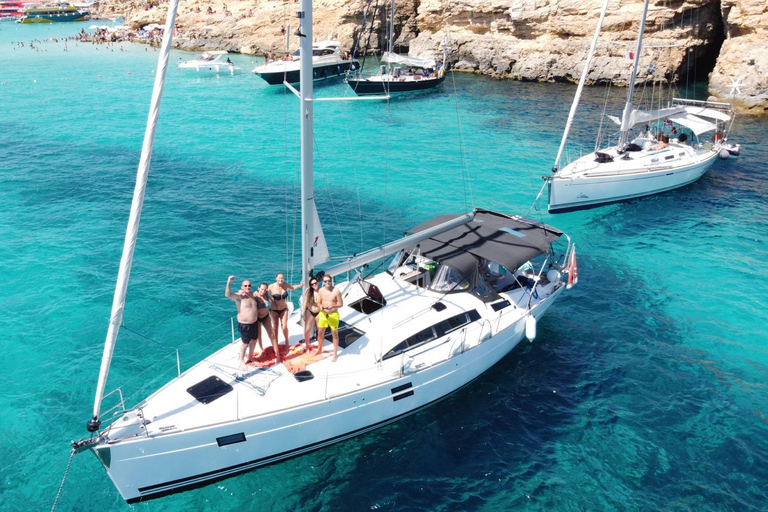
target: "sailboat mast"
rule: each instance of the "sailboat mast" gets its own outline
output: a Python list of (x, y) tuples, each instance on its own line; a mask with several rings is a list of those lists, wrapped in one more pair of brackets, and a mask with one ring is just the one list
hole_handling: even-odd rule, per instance
[(296, 14), (299, 19), (300, 61), (300, 90), (299, 101), (301, 112), (300, 130), (301, 158), (301, 212), (302, 234), (302, 281), (307, 284), (312, 270), (311, 255), (314, 239), (313, 224), (315, 204), (314, 200), (313, 165), (313, 69), (312, 55), (313, 29), (312, 0), (301, 0), (300, 7), (302, 11)]
[(91, 432), (97, 432), (100, 426), (100, 409), (119, 329), (122, 324), (124, 306), (145, 193), (163, 90), (168, 65), (174, 27), (178, 4), (178, 0), (171, 0), (167, 16), (151, 101), (134, 192), (119, 269), (113, 302), (96, 391), (92, 419), (88, 421), (87, 429)]
[(645, 0), (634, 57), (633, 67), (628, 87), (627, 99), (622, 116), (621, 131), (618, 147), (623, 148), (627, 142), (628, 136), (628, 132), (631, 127), (630, 120), (633, 108), (632, 103), (636, 76), (642, 47), (642, 43), (646, 21), (647, 13), (649, 4), (649, 0)]
[(608, 6), (609, 0), (605, 0), (595, 32), (593, 38), (577, 89), (569, 114), (561, 142), (552, 171), (556, 173), (559, 167), (559, 163), (571, 128), (584, 86), (596, 48), (601, 29)]
[(395, 0), (392, 0), (391, 4), (391, 8), (389, 28), (388, 48), (388, 52), (390, 55), (390, 59), (388, 59), (388, 70), (389, 76), (392, 76), (392, 64), (391, 59), (394, 47), (393, 42), (394, 35), (395, 7)]

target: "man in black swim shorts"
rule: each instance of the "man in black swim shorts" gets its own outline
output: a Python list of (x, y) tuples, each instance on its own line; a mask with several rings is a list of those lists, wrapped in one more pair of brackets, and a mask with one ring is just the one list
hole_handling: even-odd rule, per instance
[[(241, 335), (242, 344), (239, 357), (241, 369), (247, 369), (247, 364), (252, 358), (254, 350), (255, 344), (258, 338), (258, 304), (255, 295), (251, 292), (252, 286), (249, 280), (243, 281), (240, 292), (232, 293), (230, 290), (231, 283), (236, 276), (229, 276), (225, 290), (225, 296), (230, 299), (236, 302), (238, 312), (237, 316), (238, 324), (238, 329)], [(248, 348), (248, 355), (246, 359), (246, 348)]]

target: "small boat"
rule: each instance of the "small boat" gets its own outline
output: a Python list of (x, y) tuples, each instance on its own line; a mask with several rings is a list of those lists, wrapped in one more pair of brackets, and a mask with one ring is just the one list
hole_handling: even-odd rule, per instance
[[(591, 60), (608, 3), (606, 0), (574, 100), (551, 176), (543, 177), (548, 185), (548, 209), (550, 213), (560, 213), (591, 208), (672, 190), (695, 182), (707, 171), (722, 152), (732, 154), (724, 147), (733, 121), (732, 104), (673, 98), (665, 108), (642, 110), (633, 107), (633, 94), (649, 1), (645, 0), (638, 36), (632, 72), (628, 86), (627, 98), (622, 117), (607, 116), (620, 127), (618, 143), (587, 154), (571, 162), (561, 169), (559, 164)], [(732, 149), (738, 154), (738, 146)]]
[(442, 62), (438, 64), (434, 59), (398, 55), (393, 52), (394, 35), (395, 0), (391, 1), (388, 43), (388, 51), (383, 53), (378, 74), (365, 75), (358, 73), (350, 74), (345, 81), (357, 95), (379, 94), (383, 95), (424, 90), (434, 88), (443, 82), (445, 78), (446, 52), (445, 44), (443, 44), (444, 53)]
[(345, 80), (357, 95), (399, 93), (431, 89), (442, 83), (445, 79), (445, 60), (439, 64), (433, 59), (403, 56), (388, 52), (385, 52), (382, 57), (382, 63), (378, 74), (372, 75), (359, 75), (350, 77)]
[(34, 23), (74, 22), (86, 20), (90, 14), (88, 10), (81, 10), (74, 6), (68, 3), (61, 2), (54, 4), (25, 4), (23, 11), (23, 16), (16, 22), (25, 24)]
[[(130, 504), (190, 489), (323, 448), (402, 420), (463, 388), (503, 358), (525, 338), (534, 339), (537, 322), (563, 292), (577, 283), (575, 246), (564, 232), (534, 220), (482, 209), (438, 216), (409, 229), (403, 237), (319, 270), (330, 258), (315, 203), (313, 172), (314, 113), (311, 0), (302, 0), (299, 14), (301, 38), (299, 99), (301, 171), (301, 260), (303, 283), (318, 280), (343, 303), (318, 303), (336, 335), (319, 333), (317, 350), (305, 342), (300, 310), (288, 315), (289, 348), (268, 347), (256, 361), (246, 363), (240, 354), (241, 340), (234, 335), (216, 351), (177, 376), (134, 406), (126, 407), (120, 389), (103, 394), (121, 322), (151, 157), (151, 152), (173, 30), (165, 31), (147, 127), (92, 413), (86, 427), (92, 436), (72, 443), (73, 452), (93, 451), (123, 498)], [(386, 270), (365, 276), (367, 266), (385, 258), (392, 259)], [(168, 12), (171, 27), (179, 0), (171, 0)], [(102, 400), (110, 396), (118, 402), (108, 410)], [(333, 292), (331, 277), (341, 276)], [(278, 362), (274, 348), (282, 354)]]
[[(317, 80), (344, 75), (347, 71), (356, 69), (360, 66), (358, 61), (354, 59), (346, 59), (342, 57), (341, 52), (342, 47), (339, 41), (324, 41), (312, 44), (313, 79)], [(285, 82), (292, 83), (298, 83), (300, 78), (299, 49), (283, 60), (276, 60), (254, 68), (252, 72), (256, 74), (271, 85), (279, 85)]]
[(225, 61), (223, 56), (228, 55), (228, 51), (207, 51), (196, 58), (179, 63), (176, 70), (189, 69), (199, 72), (228, 73), (232, 75), (242, 68), (235, 66), (228, 56)]

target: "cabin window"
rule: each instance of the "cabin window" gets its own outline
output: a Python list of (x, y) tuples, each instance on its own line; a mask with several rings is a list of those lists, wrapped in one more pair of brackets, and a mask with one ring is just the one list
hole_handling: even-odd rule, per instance
[(476, 309), (468, 312), (464, 312), (437, 323), (411, 336), (397, 345), (383, 356), (384, 360), (395, 356), (407, 351), (435, 340), (480, 319), (480, 315)]

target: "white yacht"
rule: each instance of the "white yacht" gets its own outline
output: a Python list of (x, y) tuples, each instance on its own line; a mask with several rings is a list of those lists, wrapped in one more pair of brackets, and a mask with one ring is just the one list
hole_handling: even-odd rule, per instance
[[(344, 58), (341, 54), (342, 44), (337, 41), (323, 41), (312, 44), (312, 54), (313, 78), (316, 80), (343, 75), (359, 67), (359, 63), (356, 59)], [(259, 76), (271, 85), (279, 85), (285, 82), (292, 83), (298, 83), (300, 78), (300, 50), (296, 50), (293, 54), (281, 60), (276, 60), (254, 68), (252, 72)]]
[(648, 4), (646, 0), (640, 25), (625, 107), (621, 118), (609, 116), (620, 128), (618, 143), (584, 155), (560, 169), (559, 164), (593, 54), (608, 1), (606, 0), (571, 110), (553, 169), (553, 174), (544, 178), (548, 185), (548, 209), (551, 214), (590, 208), (671, 190), (695, 182), (708, 170), (718, 156), (725, 158), (738, 152), (738, 146), (727, 144), (728, 133), (733, 119), (732, 105), (725, 103), (697, 101), (674, 98), (666, 108), (647, 110), (633, 109), (633, 93), (641, 51)]
[[(311, 46), (312, 22), (311, 0), (302, 0), (300, 16), (302, 34), (300, 92), (290, 87), (299, 97), (301, 124), (302, 273), (305, 283), (323, 276), (342, 276), (336, 286), (341, 294), (338, 360), (334, 360), (330, 336), (319, 340), (323, 353), (305, 353), (299, 312), (289, 316), (290, 347), (277, 364), (270, 361), (251, 362), (242, 370), (239, 352), (241, 341), (235, 338), (143, 400), (130, 407), (120, 398), (114, 411), (102, 409), (106, 381), (120, 325), (141, 210), (178, 0), (171, 2), (129, 222), (91, 419), (87, 425), (92, 437), (73, 442), (73, 453), (89, 449), (96, 455), (125, 501), (136, 502), (185, 490), (328, 446), (405, 418), (464, 387), (510, 352), (522, 339), (536, 337), (536, 322), (563, 292), (577, 282), (575, 247), (561, 231), (530, 219), (479, 209), (466, 213), (439, 216), (412, 228), (402, 238), (318, 271), (329, 258), (313, 195), (313, 94)], [(375, 275), (363, 275), (369, 264), (391, 257), (387, 270)]]
[(177, 65), (177, 70), (194, 70), (198, 72), (228, 73), (233, 75), (241, 69), (234, 64), (226, 55), (228, 55), (228, 51), (207, 51), (196, 58), (182, 62)]

